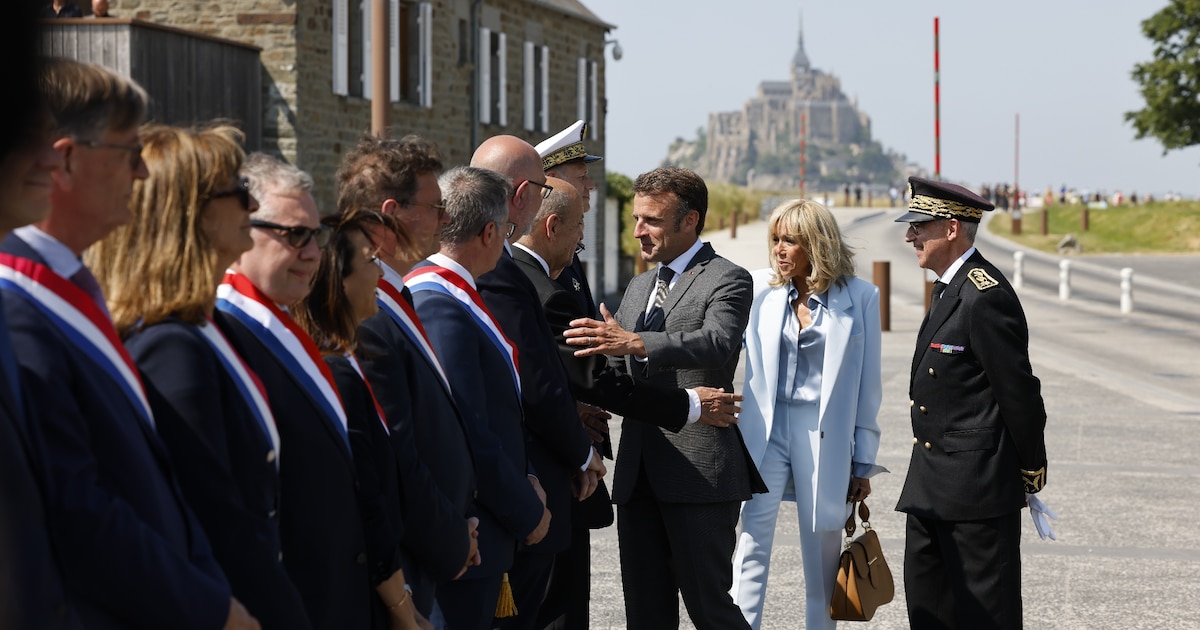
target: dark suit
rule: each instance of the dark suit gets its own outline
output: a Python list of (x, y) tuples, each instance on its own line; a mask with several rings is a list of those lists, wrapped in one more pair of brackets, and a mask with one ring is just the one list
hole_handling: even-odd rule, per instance
[(212, 544), (214, 555), (229, 579), (234, 595), (265, 628), (310, 628), (303, 605), (280, 560), (279, 508), (279, 478), (274, 463), (276, 455), (272, 443), (215, 351), (196, 327), (172, 318), (133, 333), (124, 342), (141, 371), (159, 433), (177, 468), (180, 486)]
[(470, 548), (466, 518), (474, 513), (475, 469), (462, 420), (450, 392), (429, 360), (388, 313), (381, 311), (359, 327), (359, 359), (390, 424), (390, 438), (400, 470), (405, 531), (402, 552), (406, 580), (413, 586), (413, 596), (418, 610), (427, 617), (431, 613), (437, 585), (451, 580), (462, 568)]
[[(575, 291), (563, 287), (561, 282), (550, 279), (539, 261), (521, 248), (514, 248), (513, 257), (535, 287), (568, 376), (571, 390), (576, 398), (622, 415), (640, 408), (646, 416), (665, 428), (676, 432), (685, 425), (689, 408), (688, 395), (682, 389), (654, 386), (645, 381), (637, 382), (615, 370), (596, 370), (604, 367), (597, 357), (574, 357), (577, 347), (568, 345), (563, 334), (572, 320), (591, 316)], [(614, 522), (608, 486), (602, 480), (594, 494), (583, 502), (572, 502), (572, 541), (570, 547), (556, 556), (549, 590), (537, 626), (565, 630), (584, 630), (588, 627), (590, 590), (590, 529), (606, 527)], [(602, 451), (612, 449), (607, 442), (594, 445)]]
[(368, 628), (370, 621), (370, 607), (373, 595), (369, 581), (364, 534), (355, 488), (358, 479), (349, 447), (333, 425), (340, 420), (329, 417), (315, 399), (321, 393), (308, 390), (255, 334), (233, 315), (218, 311), (214, 318), (236, 350), (260, 378), (266, 390), (280, 437), (280, 479), (281, 483), (280, 528), (284, 566), (301, 595), (314, 629)]
[(401, 507), (399, 469), (389, 442), (389, 434), (382, 424), (370, 390), (345, 356), (325, 355), (325, 360), (331, 369), (347, 415), (349, 436), (358, 478), (357, 492), (360, 512), (365, 534), (367, 562), (372, 590), (371, 627), (378, 630), (388, 630), (390, 617), (386, 605), (374, 591), (377, 586), (393, 576), (401, 567), (400, 550), (404, 521)]
[[(5, 289), (3, 304), (25, 394), (35, 404), (28, 419), (41, 430), (45, 446), (45, 499), (51, 538), (61, 562), (71, 600), (86, 628), (184, 628), (208, 629), (222, 627), (229, 611), (230, 587), (214, 558), (203, 530), (187, 506), (177, 484), (167, 452), (137, 404), (123, 393), (122, 386), (48, 318), (46, 310), (22, 296)], [(41, 257), (20, 238), (10, 234), (0, 251), (42, 263)]]
[(914, 441), (909, 471), (896, 509), (910, 514), (905, 559), (905, 582), (912, 627), (1021, 627), (1019, 516), (1025, 500), (1021, 470), (1038, 470), (1047, 464), (1043, 433), (1046, 417), (1038, 380), (1032, 373), (1028, 355), (1028, 327), (1016, 293), (1002, 274), (976, 251), (955, 274), (919, 332), (910, 380), (911, 413)]
[[(678, 592), (682, 593), (693, 622), (700, 628), (728, 629), (749, 627), (729, 595), (736, 525), (741, 502), (765, 489), (736, 427), (722, 428), (693, 423), (674, 434), (648, 422), (624, 422), (613, 494), (617, 504), (622, 574), (629, 629), (658, 629), (678, 627)], [(616, 361), (636, 376), (663, 385), (679, 387), (711, 386), (733, 391), (733, 380), (751, 304), (752, 282), (749, 272), (720, 257), (706, 244), (696, 253), (662, 304), (666, 316), (662, 331), (641, 330), (643, 317), (657, 275), (653, 269), (631, 280), (615, 318), (627, 330), (639, 330), (649, 360), (643, 363), (626, 356)]]
[(549, 533), (534, 547), (523, 547), (510, 574), (519, 615), (500, 624), (504, 628), (534, 629), (538, 610), (542, 605), (553, 564), (554, 555), (569, 548), (572, 540), (572, 504), (577, 503), (572, 495), (571, 482), (588, 458), (592, 445), (580, 418), (536, 288), (509, 253), (503, 252), (494, 270), (478, 278), (478, 291), (508, 337), (518, 347), (522, 397), (526, 429), (529, 435), (529, 455), (547, 498), (547, 506), (552, 515)]
[(60, 569), (50, 539), (42, 493), (43, 478), (39, 474), (45, 457), (37, 425), (25, 422), (26, 406), (31, 404), (20, 391), (16, 365), (9, 340), (2, 302), (0, 297), (0, 628), (41, 628), (54, 629), (79, 627), (73, 610), (69, 609)]
[[(475, 458), (478, 489), (480, 566), (470, 568), (464, 576), (439, 588), (437, 598), (441, 609), (453, 628), (490, 628), (502, 575), (512, 567), (518, 543), (534, 530), (541, 520), (543, 506), (525, 475), (533, 471), (527, 457), (521, 405), (508, 362), (460, 302), (444, 292), (431, 290), (413, 292), (414, 304), (438, 356), (447, 368), (455, 399), (467, 428), (467, 437)], [(417, 264), (418, 269), (431, 263)]]
[(554, 281), (572, 297), (577, 307), (576, 312), (586, 313), (585, 317), (598, 318), (597, 306), (594, 300), (584, 267), (578, 255), (574, 255), (571, 264), (566, 267)]

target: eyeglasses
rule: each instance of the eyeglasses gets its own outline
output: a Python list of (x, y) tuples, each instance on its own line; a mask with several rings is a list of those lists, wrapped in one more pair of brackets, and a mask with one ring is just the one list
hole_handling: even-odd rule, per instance
[(323, 225), (317, 228), (311, 228), (303, 226), (285, 226), (270, 222), (258, 220), (251, 220), (251, 226), (260, 229), (266, 229), (275, 231), (287, 241), (290, 246), (296, 249), (302, 249), (315, 238), (316, 243), (319, 248), (323, 248), (328, 245), (333, 234), (333, 229)]
[[(546, 200), (552, 193), (554, 188), (546, 184), (539, 183), (535, 181), (526, 179), (521, 183), (528, 183), (541, 188), (541, 197)], [(516, 193), (516, 189), (520, 187), (519, 183), (514, 189), (514, 196)]]
[(251, 196), (249, 188), (249, 180), (246, 178), (241, 178), (238, 185), (231, 190), (212, 193), (208, 195), (208, 200), (213, 200), (228, 197), (236, 197), (243, 210), (250, 211), (251, 207)]
[(941, 221), (943, 219), (935, 219), (930, 221), (914, 221), (908, 223), (909, 227), (913, 232), (913, 233), (918, 235), (921, 234), (922, 227)]
[(81, 145), (91, 148), (102, 148), (126, 151), (130, 153), (129, 164), (131, 169), (135, 169), (141, 164), (142, 160), (141, 154), (144, 147), (142, 144), (132, 145), (119, 144), (77, 139), (76, 142)]

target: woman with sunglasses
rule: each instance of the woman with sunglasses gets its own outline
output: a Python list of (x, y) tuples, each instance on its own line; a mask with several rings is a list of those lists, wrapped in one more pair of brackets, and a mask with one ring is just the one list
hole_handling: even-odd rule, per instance
[(375, 291), (383, 272), (374, 258), (379, 245), (374, 239), (384, 232), (394, 236), (399, 249), (410, 251), (414, 249), (402, 225), (392, 216), (365, 210), (327, 217), (321, 222), (333, 230), (307, 297), (290, 310), (295, 320), (313, 339), (333, 373), (347, 417), (348, 433), (358, 478), (358, 497), (367, 543), (367, 562), (377, 597), (372, 598), (372, 628), (380, 630), (432, 630), (433, 626), (416, 610), (400, 564), (400, 544), (403, 525), (398, 466), (389, 439), (390, 431), (382, 410), (356, 358), (358, 326), (378, 311)]
[(155, 418), (157, 432), (175, 465), (185, 498), (197, 516), (238, 601), (267, 629), (311, 628), (303, 603), (281, 564), (277, 511), (279, 494), (278, 461), (280, 445), (274, 421), (257, 377), (242, 361), (212, 321), (217, 287), (226, 268), (251, 246), (249, 214), (259, 206), (238, 174), (245, 159), (242, 131), (216, 121), (202, 128), (188, 129), (162, 125), (147, 125), (140, 134), (148, 177), (135, 183), (130, 204), (133, 219), (87, 251), (88, 262), (103, 287), (115, 324), (141, 373)]

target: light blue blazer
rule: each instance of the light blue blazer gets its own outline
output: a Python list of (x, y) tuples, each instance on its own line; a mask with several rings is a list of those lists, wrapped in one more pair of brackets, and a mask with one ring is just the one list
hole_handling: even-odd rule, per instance
[[(850, 278), (845, 286), (831, 285), (826, 302), (830, 325), (826, 341), (819, 412), (819, 444), (812, 445), (818, 454), (815, 505), (797, 507), (802, 524), (808, 518), (818, 532), (843, 528), (849, 511), (846, 499), (853, 461), (874, 466), (880, 440), (877, 415), (881, 402), (881, 331), (878, 288), (860, 278)], [(753, 272), (754, 290), (749, 323), (744, 336), (744, 347), (746, 351), (744, 400), (738, 424), (755, 465), (761, 466), (771, 432), (777, 391), (781, 337), (786, 312), (787, 286), (771, 287), (769, 281), (773, 272), (768, 268)]]

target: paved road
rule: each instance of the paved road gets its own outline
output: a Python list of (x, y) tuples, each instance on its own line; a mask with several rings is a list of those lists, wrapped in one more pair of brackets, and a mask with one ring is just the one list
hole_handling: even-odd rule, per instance
[[(1020, 291), (1031, 329), (1031, 362), (1042, 381), (1048, 412), (1049, 482), (1041, 497), (1061, 516), (1054, 524), (1058, 541), (1040, 541), (1027, 517), (1023, 520), (1024, 616), (1027, 628), (1054, 629), (1200, 628), (1200, 478), (1200, 327), (1193, 312), (1158, 312), (1140, 308), (1121, 316), (1117, 301), (1079, 297), (1060, 302), (1055, 264), (1026, 266), (1026, 284)], [(867, 628), (907, 628), (901, 574), (904, 516), (892, 511), (905, 475), (911, 446), (907, 389), (913, 345), (922, 314), (925, 278), (891, 213), (841, 208), (834, 211), (856, 250), (860, 275), (871, 281), (874, 261), (888, 261), (891, 269), (891, 330), (883, 334), (884, 399), (879, 419), (883, 432), (879, 462), (893, 472), (873, 479), (872, 516), (897, 582), (897, 600), (881, 609)], [(803, 628), (803, 581), (793, 508), (781, 512), (763, 628)], [(615, 526), (593, 532), (592, 629), (625, 628)], [(737, 240), (724, 233), (705, 235), (719, 253), (750, 269), (767, 266), (765, 224), (758, 222), (740, 227)], [(1190, 256), (1157, 275), (1139, 271), (1134, 280), (1155, 285), (1157, 298), (1176, 306), (1200, 303), (1188, 289), (1162, 290), (1185, 285), (1170, 274), (1194, 275), (1200, 257)], [(1008, 274), (1013, 261), (1003, 242), (981, 236), (979, 249)], [(1128, 262), (1082, 256), (1079, 260), (1113, 272)], [(1099, 279), (1079, 291), (1103, 297)], [(1154, 292), (1145, 286), (1137, 291), (1139, 299)], [(692, 628), (681, 608), (682, 628)]]

